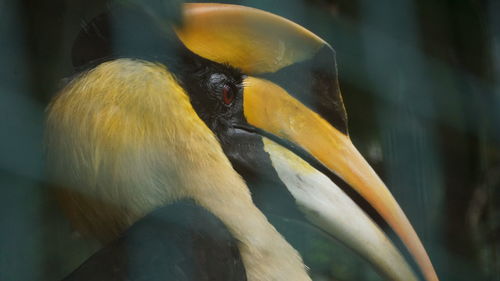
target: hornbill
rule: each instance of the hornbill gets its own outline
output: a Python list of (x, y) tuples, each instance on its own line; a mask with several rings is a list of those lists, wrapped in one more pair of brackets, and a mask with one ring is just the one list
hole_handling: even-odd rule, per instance
[[(362, 255), (390, 280), (418, 280), (411, 268), (383, 232), (338, 185), (345, 184), (372, 206), (403, 241), (427, 281), (438, 280), (431, 263), (416, 233), (388, 189), (352, 144), (348, 135), (346, 114), (338, 84), (334, 50), (328, 43), (299, 25), (273, 14), (243, 6), (219, 4), (184, 4), (181, 23), (168, 22), (149, 9), (131, 4), (122, 4), (95, 18), (80, 31), (73, 48), (73, 64), (78, 71), (63, 88), (48, 108), (46, 136), (47, 159), (50, 176), (59, 187), (58, 196), (62, 207), (75, 230), (108, 244), (68, 277), (68, 280), (100, 279), (107, 280), (134, 280), (119, 253), (132, 245), (144, 256), (150, 256), (154, 261), (139, 262), (139, 269), (134, 271), (138, 280), (158, 280), (141, 277), (148, 268), (161, 278), (171, 280), (310, 280), (300, 255), (267, 219), (273, 214), (308, 220)], [(278, 202), (264, 198), (270, 191), (278, 194)]]

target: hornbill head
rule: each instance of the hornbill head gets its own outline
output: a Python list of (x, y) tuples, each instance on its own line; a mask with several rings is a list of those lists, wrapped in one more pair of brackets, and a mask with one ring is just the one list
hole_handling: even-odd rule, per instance
[[(438, 280), (427, 254), (417, 235), (401, 209), (385, 185), (353, 145), (348, 135), (347, 118), (338, 83), (335, 53), (330, 45), (306, 29), (284, 18), (256, 9), (235, 5), (213, 4), (185, 4), (182, 24), (172, 24), (138, 8), (124, 7), (98, 17), (83, 29), (77, 38), (73, 52), (73, 63), (77, 69), (87, 70), (70, 83), (49, 109), (48, 128), (48, 140), (49, 158), (56, 162), (59, 157), (55, 147), (70, 146), (81, 140), (69, 142), (56, 140), (71, 130), (88, 129), (87, 150), (96, 152), (86, 163), (93, 167), (87, 175), (94, 173), (94, 183), (99, 181), (100, 162), (114, 152), (113, 143), (103, 144), (110, 154), (98, 155), (98, 147), (91, 142), (98, 138), (95, 127), (75, 128), (84, 123), (71, 123), (72, 114), (98, 114), (102, 112), (80, 111), (84, 98), (65, 109), (71, 102), (71, 98), (99, 83), (115, 94), (109, 95), (103, 92), (95, 102), (116, 107), (136, 107), (139, 113), (130, 118), (145, 116), (162, 118), (162, 112), (172, 110), (148, 95), (152, 90), (158, 92), (158, 88), (133, 75), (134, 59), (150, 61), (165, 67), (175, 85), (171, 90), (185, 93), (197, 115), (215, 135), (224, 152), (235, 168), (250, 183), (246, 176), (278, 176), (283, 187), (311, 222), (364, 256), (384, 275), (392, 280), (418, 280), (399, 252), (380, 229), (337, 185), (347, 185), (368, 202), (397, 234), (417, 263), (427, 281)], [(132, 102), (117, 101), (122, 84), (145, 94)], [(120, 125), (111, 118), (120, 118), (118, 110), (115, 117), (95, 117), (92, 122), (107, 122), (108, 134), (119, 134)], [(127, 135), (148, 136), (148, 130), (157, 130), (164, 120), (155, 125), (151, 118), (144, 121), (147, 125)], [(262, 159), (272, 166), (273, 173), (254, 172)], [(70, 215), (78, 216), (83, 208), (72, 206), (74, 201), (64, 204)], [(124, 72), (123, 80), (109, 79), (115, 70)], [(146, 67), (143, 71), (162, 72), (154, 67)], [(128, 144), (124, 135), (113, 140)], [(66, 161), (61, 161), (57, 167), (72, 166)], [(141, 98), (147, 100), (148, 107), (141, 105)], [(103, 184), (116, 185), (112, 178)], [(195, 118), (178, 114), (176, 118)], [(156, 136), (167, 138), (174, 136), (167, 134)], [(164, 196), (164, 192), (157, 192), (154, 196)], [(100, 223), (99, 228), (105, 228), (107, 223)], [(113, 167), (125, 171), (128, 167)], [(170, 201), (183, 195), (171, 196)], [(146, 175), (157, 175), (143, 170)]]

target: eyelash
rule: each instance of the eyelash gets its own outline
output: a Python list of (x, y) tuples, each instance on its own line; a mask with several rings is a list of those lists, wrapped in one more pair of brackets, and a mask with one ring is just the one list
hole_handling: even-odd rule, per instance
[(222, 100), (224, 104), (228, 106), (232, 104), (235, 98), (235, 94), (233, 88), (229, 85), (228, 84), (224, 84), (222, 88)]

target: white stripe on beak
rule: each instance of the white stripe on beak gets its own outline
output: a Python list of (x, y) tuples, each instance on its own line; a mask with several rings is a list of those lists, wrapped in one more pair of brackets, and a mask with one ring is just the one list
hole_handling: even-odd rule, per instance
[(417, 281), (418, 279), (402, 256), (385, 234), (342, 190), (326, 176), (311, 166), (295, 154), (267, 138), (263, 138), (264, 142), (264, 148), (270, 156), (272, 164), (281, 180), (295, 199), (297, 204), (311, 222), (351, 248), (366, 258), (385, 276), (392, 280)]

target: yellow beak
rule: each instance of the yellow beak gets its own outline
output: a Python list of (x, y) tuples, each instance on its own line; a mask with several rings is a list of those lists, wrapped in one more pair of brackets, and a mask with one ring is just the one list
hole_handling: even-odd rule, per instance
[[(279, 138), (287, 140), (300, 147), (357, 191), (387, 222), (404, 243), (415, 260), (427, 281), (437, 281), (438, 279), (430, 260), (414, 229), (388, 189), (353, 145), (348, 135), (340, 131), (313, 110), (305, 106), (295, 98), (299, 93), (289, 92), (271, 81), (257, 77), (262, 74), (272, 73), (289, 66), (312, 59), (320, 49), (328, 48), (333, 52), (330, 46), (320, 38), (297, 24), (275, 15), (256, 9), (233, 5), (213, 4), (185, 4), (184, 25), (177, 28), (176, 33), (187, 48), (201, 56), (220, 63), (225, 63), (238, 68), (250, 76), (245, 79), (244, 98), (244, 114), (248, 123)], [(409, 280), (414, 278), (409, 276), (396, 276), (387, 272), (380, 258), (371, 257), (372, 263), (395, 280)], [(358, 242), (346, 241), (353, 249), (360, 249), (371, 245), (351, 245)], [(393, 258), (406, 266), (406, 262), (399, 256)], [(336, 231), (328, 231), (334, 236)], [(340, 111), (344, 110), (341, 105)]]
[(245, 116), (249, 123), (279, 137), (290, 141), (300, 146), (346, 182), (371, 204), (394, 230), (412, 254), (427, 280), (438, 280), (431, 263), (423, 246), (410, 223), (390, 192), (370, 166), (353, 145), (348, 136), (342, 133), (333, 127), (319, 115), (304, 106), (288, 94), (285, 90), (271, 82), (257, 78), (249, 77), (245, 88), (244, 105)]

